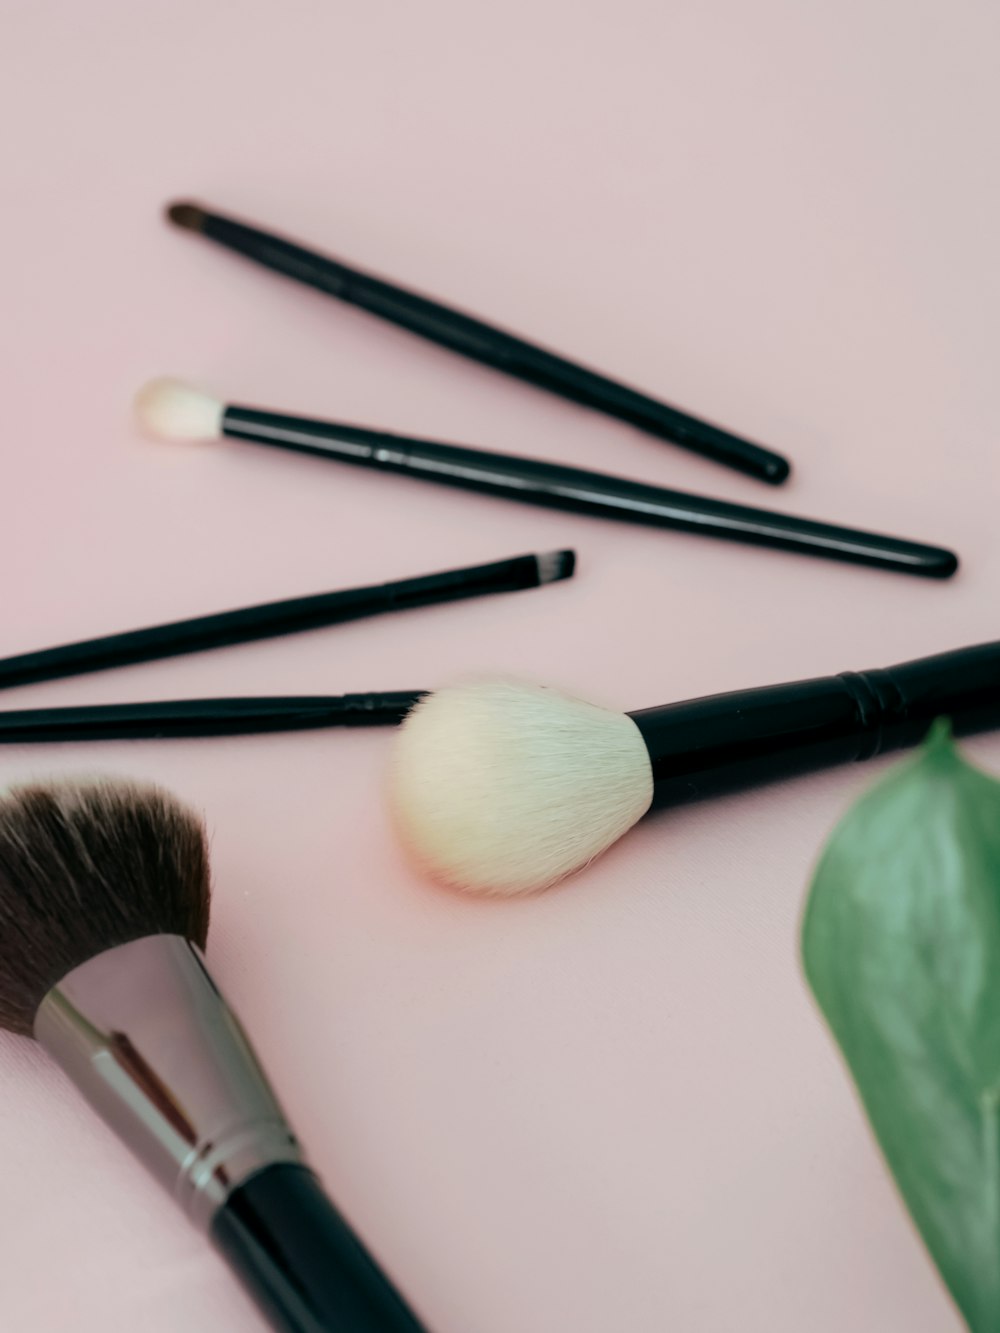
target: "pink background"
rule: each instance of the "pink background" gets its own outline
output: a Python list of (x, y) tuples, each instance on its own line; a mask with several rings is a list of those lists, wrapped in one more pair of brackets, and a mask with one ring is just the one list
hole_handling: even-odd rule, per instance
[[(870, 666), (997, 635), (998, 541), (998, 9), (987, 0), (716, 3), (381, 3), (5, 0), (1, 61), (3, 396), (2, 653), (160, 620), (567, 544), (580, 549), (579, 578), (547, 590), (423, 612), (17, 693), (10, 706), (211, 694), (429, 687), (472, 670), (512, 670), (624, 708), (794, 676)], [(439, 892), (411, 874), (390, 838), (381, 799), (390, 733), (0, 751), (0, 779), (103, 770), (162, 780), (207, 812), (218, 880), (209, 960), (249, 1027), (330, 1188), (437, 1333), (845, 1333), (953, 1333), (960, 1325), (903, 1214), (798, 971), (796, 923), (821, 840), (872, 774), (851, 770), (656, 818), (566, 888), (532, 900), (488, 905)], [(1, 1038), (0, 1326), (21, 1333), (222, 1333), (259, 1327), (224, 1269), (30, 1044)], [(956, 546), (965, 566), (948, 585), (570, 517), (239, 447), (169, 448), (139, 438), (128, 408), (136, 387), (161, 372), (190, 376), (232, 398), (529, 453)], [(243, 214), (485, 315), (791, 454), (795, 478), (777, 493), (597, 416), (532, 391), (266, 274), (161, 224), (162, 203), (186, 195)], [(1000, 740), (985, 738), (971, 752), (1000, 770)]]

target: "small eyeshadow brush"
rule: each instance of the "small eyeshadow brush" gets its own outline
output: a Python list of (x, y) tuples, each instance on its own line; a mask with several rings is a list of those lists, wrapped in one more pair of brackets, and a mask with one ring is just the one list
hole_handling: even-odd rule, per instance
[(139, 393), (135, 409), (146, 432), (163, 440), (207, 441), (225, 437), (412, 477), (543, 506), (871, 566), (936, 579), (950, 578), (959, 566), (955, 553), (938, 547), (671, 490), (610, 475), (522, 457), (410, 438), (372, 429), (281, 414), (263, 409), (227, 404), (178, 381), (157, 380)]
[(648, 433), (771, 484), (783, 483), (790, 471), (788, 461), (780, 455), (457, 310), (316, 253), (290, 241), (185, 201), (170, 205), (166, 216), (177, 226), (202, 235), (259, 264), (406, 329), (434, 343), (555, 394), (624, 421)]
[(289, 634), (380, 614), (491, 594), (536, 587), (571, 577), (575, 568), (575, 553), (569, 549), (536, 555), (528, 555), (380, 584), (274, 602), (107, 636), (0, 659), (0, 689), (83, 674)]

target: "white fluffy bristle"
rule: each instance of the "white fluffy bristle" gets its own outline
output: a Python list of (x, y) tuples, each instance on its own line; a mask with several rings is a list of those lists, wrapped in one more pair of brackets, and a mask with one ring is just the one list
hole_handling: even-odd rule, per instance
[(544, 688), (496, 680), (444, 688), (426, 697), (407, 717), (397, 741), (391, 779), (391, 806), (397, 830), (417, 862), (436, 880), (472, 892), (512, 895), (545, 888), (591, 861), (624, 834), (649, 808), (653, 793), (652, 769), (642, 736), (631, 718)]
[(221, 433), (224, 404), (207, 394), (182, 382), (170, 379), (160, 379), (147, 384), (137, 395), (135, 409), (140, 423), (148, 433), (159, 439), (197, 441), (216, 439)]

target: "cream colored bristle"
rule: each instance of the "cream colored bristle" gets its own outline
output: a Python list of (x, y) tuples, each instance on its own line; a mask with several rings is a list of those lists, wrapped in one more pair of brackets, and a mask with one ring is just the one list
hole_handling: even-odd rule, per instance
[(136, 397), (135, 410), (139, 421), (145, 431), (156, 438), (165, 440), (204, 441), (218, 438), (221, 433), (224, 404), (210, 395), (177, 380), (159, 379), (147, 384)]
[(623, 835), (649, 808), (654, 788), (647, 748), (632, 718), (540, 687), (503, 680), (447, 687), (426, 697), (407, 718), (397, 739), (391, 775), (391, 807), (396, 828), (415, 861), (437, 881), (472, 892), (513, 895), (545, 888), (588, 863)]

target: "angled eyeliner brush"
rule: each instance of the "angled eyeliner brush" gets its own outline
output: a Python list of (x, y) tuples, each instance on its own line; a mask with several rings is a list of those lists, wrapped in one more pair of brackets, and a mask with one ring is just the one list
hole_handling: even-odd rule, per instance
[(0, 745), (153, 739), (179, 739), (249, 735), (319, 729), (399, 725), (426, 692), (420, 690), (331, 696), (217, 698), (74, 706), (24, 710), (0, 710)]
[(195, 204), (183, 201), (167, 208), (167, 218), (177, 226), (201, 234), (259, 264), (406, 329), (434, 343), (562, 397), (624, 421), (652, 435), (764, 481), (777, 485), (785, 480), (791, 468), (784, 457), (457, 310), (360, 271), (260, 229), (208, 211)]
[(523, 457), (393, 435), (387, 432), (281, 414), (262, 409), (227, 404), (179, 382), (159, 379), (143, 388), (135, 404), (139, 420), (149, 435), (166, 440), (206, 441), (226, 437), (417, 478), (543, 506), (866, 565), (937, 579), (949, 578), (959, 566), (955, 553), (938, 547), (676, 491), (605, 474)]
[(386, 583), (280, 601), (88, 640), (0, 660), (0, 689), (67, 677), (280, 636), (388, 612), (534, 587), (571, 577), (575, 567), (575, 552), (566, 550), (514, 558)]

